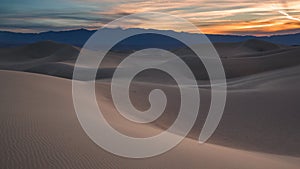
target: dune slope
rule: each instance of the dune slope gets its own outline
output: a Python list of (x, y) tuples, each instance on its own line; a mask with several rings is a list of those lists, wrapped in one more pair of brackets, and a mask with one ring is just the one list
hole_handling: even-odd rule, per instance
[[(157, 157), (136, 160), (123, 158), (112, 155), (94, 144), (87, 136), (82, 129), (77, 119), (73, 108), (71, 96), (71, 81), (55, 77), (26, 73), (6, 71), (0, 71), (0, 76), (2, 80), (1, 87), (1, 98), (0, 105), (1, 109), (0, 120), (1, 130), (2, 136), (0, 142), (2, 149), (0, 153), (1, 159), (1, 166), (4, 168), (73, 168), (134, 168), (201, 168), (214, 169), (224, 168), (263, 169), (267, 168), (280, 169), (284, 168), (295, 169), (300, 165), (300, 159), (297, 157), (293, 157), (252, 152), (223, 147), (216, 145), (208, 144), (200, 145), (194, 140), (187, 138), (178, 146), (174, 149)], [(145, 130), (134, 129), (127, 125), (116, 118), (110, 118), (110, 112), (106, 112), (111, 124), (115, 123), (115, 127), (130, 134), (136, 134), (142, 136), (146, 134), (160, 132), (161, 129), (152, 124), (144, 126)], [(107, 102), (105, 95), (98, 93), (100, 102), (104, 102), (104, 110), (114, 110)], [(99, 88), (105, 88), (107, 82), (97, 82)], [(243, 130), (238, 128), (235, 134), (241, 134), (239, 130)], [(22, 81), (21, 85), (18, 83)]]

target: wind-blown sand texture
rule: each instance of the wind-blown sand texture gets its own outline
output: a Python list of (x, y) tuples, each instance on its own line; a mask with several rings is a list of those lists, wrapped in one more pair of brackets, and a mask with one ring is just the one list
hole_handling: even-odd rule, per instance
[[(210, 102), (210, 90), (202, 73), (198, 75), (201, 98), (201, 106), (198, 118), (194, 127), (188, 136), (175, 148), (161, 155), (152, 158), (142, 159), (131, 159), (119, 157), (103, 150), (90, 140), (81, 127), (74, 111), (72, 99), (72, 74), (74, 63), (80, 49), (72, 46), (48, 42), (42, 42), (21, 47), (0, 49), (0, 89), (0, 126), (1, 130), (0, 149), (0, 168), (15, 169), (21, 168), (36, 169), (58, 168), (87, 169), (91, 168), (150, 169), (165, 168), (210, 169), (298, 169), (300, 165), (300, 108), (299, 103), (300, 95), (300, 68), (299, 47), (287, 47), (254, 40), (250, 40), (242, 43), (222, 44), (215, 45), (222, 58), (228, 79), (228, 97), (223, 117), (214, 135), (204, 144), (198, 144), (197, 140), (207, 114)], [(114, 128), (127, 135), (139, 137), (147, 137), (159, 133), (171, 125), (176, 117), (178, 108), (178, 100), (174, 99), (178, 94), (178, 90), (172, 79), (155, 71), (142, 74), (132, 82), (131, 99), (135, 106), (142, 111), (150, 107), (147, 101), (149, 90), (156, 88), (160, 88), (166, 92), (168, 99), (168, 104), (162, 117), (151, 123), (143, 125), (130, 122), (118, 114), (112, 102), (110, 92), (110, 80), (114, 69), (123, 54), (115, 53), (105, 63), (97, 76), (96, 87), (97, 100), (106, 118)], [(203, 69), (193, 61), (193, 57), (183, 57), (195, 73)]]

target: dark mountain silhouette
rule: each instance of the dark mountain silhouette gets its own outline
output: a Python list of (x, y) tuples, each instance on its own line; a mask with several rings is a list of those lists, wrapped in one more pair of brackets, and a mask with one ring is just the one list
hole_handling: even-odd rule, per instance
[[(3, 31), (0, 31), (0, 47), (16, 46), (49, 40), (61, 43), (73, 45), (81, 47), (96, 30), (77, 29), (79, 30), (60, 31), (56, 32), (52, 31), (39, 33), (19, 33)], [(240, 42), (248, 40), (253, 39), (261, 40), (278, 44), (287, 45), (300, 45), (300, 33), (297, 34), (279, 35), (258, 37), (254, 36), (249, 36), (227, 35), (212, 35), (210, 34), (206, 36), (214, 43), (227, 42)], [(123, 31), (127, 31), (142, 32), (143, 29), (133, 28), (124, 30), (120, 28), (113, 28), (115, 29), (106, 28), (101, 31), (105, 31), (106, 36), (102, 39), (108, 40), (110, 36)], [(184, 35), (191, 40), (198, 39), (201, 35), (197, 34), (171, 31), (153, 30), (153, 32), (158, 33), (162, 32), (170, 34), (179, 34)], [(143, 43), (138, 42), (134, 44), (142, 45)], [(171, 46), (175, 44), (170, 43)]]

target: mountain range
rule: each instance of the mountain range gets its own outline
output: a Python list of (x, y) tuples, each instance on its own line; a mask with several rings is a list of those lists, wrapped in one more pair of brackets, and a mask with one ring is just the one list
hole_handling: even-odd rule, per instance
[[(56, 31), (51, 31), (39, 33), (20, 33), (4, 31), (0, 31), (0, 47), (18, 46), (47, 40), (54, 41), (60, 43), (68, 44), (80, 47), (82, 47), (92, 34), (96, 32), (96, 30), (77, 29), (77, 30), (60, 31), (54, 32)], [(245, 41), (251, 39), (256, 39), (270, 42), (278, 44), (293, 46), (294, 45), (300, 45), (300, 33), (295, 34), (282, 35), (266, 36), (262, 36), (258, 37), (254, 36), (225, 35), (221, 35), (209, 34), (207, 36), (211, 42), (216, 43), (240, 42)], [(105, 34), (107, 36), (102, 38), (109, 38), (109, 36), (126, 31), (142, 32), (144, 29), (134, 28), (127, 29), (115, 28), (105, 28), (100, 31), (106, 31)], [(179, 32), (168, 30), (151, 30), (156, 33), (180, 34), (185, 36), (189, 38), (189, 39), (200, 38), (201, 35), (193, 33)], [(136, 44), (141, 44), (140, 42)]]

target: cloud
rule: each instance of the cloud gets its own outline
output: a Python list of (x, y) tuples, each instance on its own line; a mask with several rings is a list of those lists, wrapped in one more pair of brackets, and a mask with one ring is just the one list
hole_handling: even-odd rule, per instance
[[(33, 31), (31, 32), (62, 29), (79, 28), (97, 29), (109, 22), (123, 16), (139, 12), (161, 12), (181, 17), (190, 21), (199, 27), (204, 33), (208, 33), (221, 34), (219, 33), (233, 34), (240, 33), (261, 35), (279, 33), (289, 31), (298, 31), (300, 27), (299, 23), (300, 19), (300, 0), (259, 0), (241, 0), (237, 2), (236, 0), (153, 0), (149, 1), (141, 0), (130, 0), (126, 1), (120, 0), (87, 0), (83, 1), (75, 0), (56, 0), (44, 2), (36, 0), (20, 1), (22, 0), (0, 0), (2, 7), (0, 7), (0, 29), (22, 30)], [(180, 30), (185, 29), (177, 25), (175, 21), (164, 20), (162, 24), (152, 22), (143, 18), (134, 18), (123, 24), (124, 28), (136, 27), (143, 28), (154, 28)]]
[[(299, 30), (300, 27), (298, 23), (289, 24), (290, 28), (286, 26), (286, 23), (290, 22), (290, 20), (298, 21), (297, 16), (300, 16), (300, 0), (282, 1), (275, 2), (281, 4), (284, 8), (288, 8), (289, 4), (294, 7), (289, 9), (289, 12), (295, 14), (292, 16), (285, 12), (279, 13), (270, 8), (274, 4), (274, 0), (265, 0), (261, 1), (249, 0), (240, 0), (237, 4), (235, 0), (221, 0), (217, 1), (211, 0), (180, 0), (171, 1), (163, 0), (141, 1), (135, 1), (126, 3), (122, 3), (113, 7), (110, 11), (110, 13), (119, 12), (127, 12), (131, 13), (142, 12), (163, 12), (185, 18), (196, 25), (205, 33), (212, 33), (216, 34), (225, 33), (234, 34), (238, 32), (249, 33), (249, 34), (254, 33), (258, 35), (272, 34), (280, 32), (284, 32), (284, 30)], [(147, 22), (138, 24), (141, 27), (149, 27), (149, 24)], [(169, 29), (175, 29), (171, 23), (164, 23), (169, 25)], [(265, 23), (267, 19), (268, 23)], [(285, 17), (282, 16), (283, 13)]]
[(287, 19), (296, 20), (294, 21), (299, 21), (300, 23), (300, 19), (298, 18), (296, 18), (288, 14), (287, 12), (283, 11), (277, 11), (280, 13), (284, 15), (284, 17), (285, 15)]
[(279, 6), (276, 4), (274, 4), (271, 6), (274, 10), (283, 15), (288, 19), (296, 21), (299, 21), (300, 23), (300, 18), (295, 17), (290, 14), (289, 15), (289, 11), (291, 11), (291, 10), (287, 1), (283, 0), (279, 1), (281, 2), (281, 6)]

